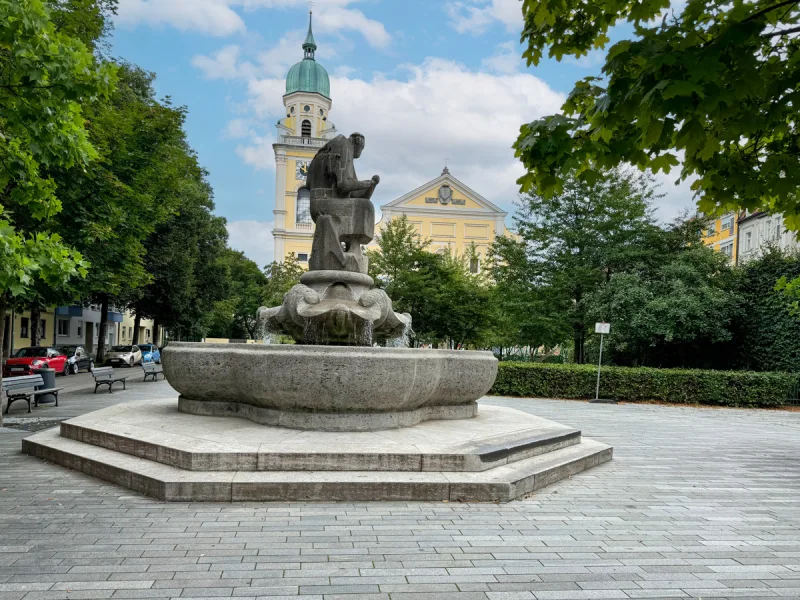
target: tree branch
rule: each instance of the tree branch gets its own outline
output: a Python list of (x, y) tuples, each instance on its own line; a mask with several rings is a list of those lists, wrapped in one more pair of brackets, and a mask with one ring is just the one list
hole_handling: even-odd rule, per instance
[(798, 0), (783, 0), (783, 1), (771, 6), (762, 9), (751, 15), (742, 21), (742, 23), (746, 23), (754, 20), (772, 11), (785, 6), (796, 4)]
[(786, 35), (793, 33), (800, 32), (800, 26), (787, 29), (764, 34), (760, 37), (768, 38)]

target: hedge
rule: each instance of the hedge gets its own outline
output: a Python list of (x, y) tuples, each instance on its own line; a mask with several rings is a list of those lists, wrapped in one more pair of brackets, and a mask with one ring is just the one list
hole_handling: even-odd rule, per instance
[[(783, 405), (787, 403), (790, 391), (798, 384), (798, 375), (789, 373), (693, 370), (615, 367), (602, 367), (600, 397), (622, 401), (636, 401), (657, 400), (678, 403), (696, 403), (726, 406), (754, 407)], [(495, 395), (546, 398), (586, 399), (595, 397), (597, 367), (589, 365), (566, 365), (504, 362), (499, 364), (498, 376), (490, 393)]]

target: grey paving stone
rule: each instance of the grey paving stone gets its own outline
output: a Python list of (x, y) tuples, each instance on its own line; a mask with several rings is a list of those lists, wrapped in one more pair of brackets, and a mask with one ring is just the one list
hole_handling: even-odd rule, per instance
[[(493, 399), (493, 403), (510, 406), (584, 430), (585, 435), (615, 446), (614, 461), (510, 504), (406, 503), (167, 504), (20, 454), (21, 431), (0, 431), (0, 600), (59, 600), (89, 598), (188, 598), (231, 597), (307, 600), (429, 598), (491, 599), (690, 598), (800, 598), (800, 478), (796, 464), (797, 441), (800, 437), (800, 413), (638, 405), (591, 405), (581, 402)], [(55, 420), (117, 403), (155, 397), (175, 397), (168, 385), (161, 382), (106, 396), (68, 392), (60, 407), (44, 406), (37, 410)], [(45, 586), (10, 590), (9, 585)], [(80, 589), (81, 585), (101, 585), (104, 589)]]

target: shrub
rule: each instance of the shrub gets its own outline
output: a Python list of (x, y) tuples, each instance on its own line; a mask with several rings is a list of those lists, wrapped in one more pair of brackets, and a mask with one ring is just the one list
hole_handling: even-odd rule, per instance
[[(696, 403), (726, 406), (779, 406), (787, 403), (789, 392), (799, 379), (796, 374), (777, 372), (745, 372), (613, 367), (602, 367), (600, 397), (625, 401), (658, 400), (679, 403)], [(590, 365), (561, 365), (534, 363), (504, 363), (499, 364), (498, 376), (490, 393), (497, 395), (529, 397), (578, 399), (594, 398), (597, 368)]]

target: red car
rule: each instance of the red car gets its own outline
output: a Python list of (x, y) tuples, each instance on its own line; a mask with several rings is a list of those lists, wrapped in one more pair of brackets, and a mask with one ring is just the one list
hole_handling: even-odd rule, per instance
[(26, 375), (31, 375), (35, 369), (48, 368), (55, 369), (57, 373), (64, 375), (68, 374), (69, 366), (68, 357), (55, 348), (49, 347), (30, 347), (18, 349), (9, 359), (3, 361), (3, 377), (10, 377)]

